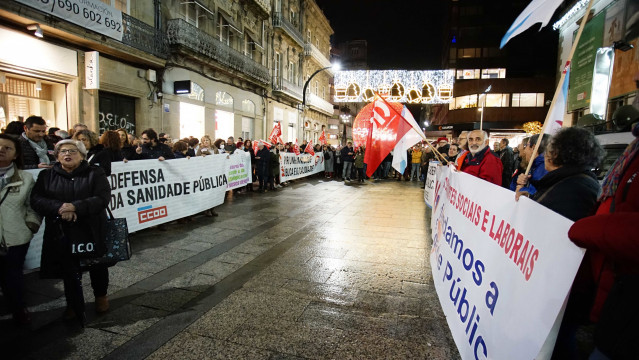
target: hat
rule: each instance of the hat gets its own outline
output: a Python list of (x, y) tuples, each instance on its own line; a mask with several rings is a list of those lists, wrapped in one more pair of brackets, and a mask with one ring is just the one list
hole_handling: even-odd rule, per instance
[(442, 141), (448, 142), (448, 138), (446, 137), (439, 137), (437, 140), (438, 143)]

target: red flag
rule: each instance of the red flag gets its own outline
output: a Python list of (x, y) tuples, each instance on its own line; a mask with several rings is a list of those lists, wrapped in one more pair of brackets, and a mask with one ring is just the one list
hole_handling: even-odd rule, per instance
[(253, 150), (255, 155), (257, 155), (258, 149), (259, 141), (253, 141)]
[(325, 133), (326, 132), (322, 131), (319, 137), (319, 140), (320, 144), (325, 145), (327, 144), (327, 140), (325, 134)]
[(371, 176), (384, 159), (393, 149), (397, 143), (411, 127), (400, 127), (401, 123), (406, 121), (397, 110), (380, 96), (376, 96), (373, 107), (373, 115), (370, 120), (369, 129), (365, 152), (364, 161), (367, 165), (366, 175)]
[(282, 135), (282, 131), (280, 122), (276, 122), (268, 138), (267, 139), (272, 143), (277, 143), (277, 139)]
[(293, 150), (296, 155), (300, 155), (300, 149), (297, 138), (296, 138), (292, 148), (293, 148)]
[(282, 144), (282, 145), (286, 145), (285, 144), (282, 139), (281, 136), (278, 136), (277, 141), (278, 142)]
[(315, 154), (314, 149), (313, 151), (312, 141), (309, 140), (309, 141), (304, 151), (314, 156)]

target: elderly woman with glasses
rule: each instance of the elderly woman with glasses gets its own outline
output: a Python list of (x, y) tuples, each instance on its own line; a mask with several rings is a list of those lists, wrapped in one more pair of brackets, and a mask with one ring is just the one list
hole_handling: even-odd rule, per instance
[[(104, 242), (106, 237), (106, 208), (109, 204), (111, 191), (106, 175), (100, 167), (89, 166), (86, 160), (87, 151), (82, 141), (64, 140), (56, 144), (54, 151), (57, 162), (52, 168), (42, 171), (39, 175), (31, 195), (31, 207), (45, 218), (45, 228), (42, 251), (40, 274), (42, 278), (52, 278), (63, 279), (67, 308), (64, 315), (65, 320), (77, 319), (82, 327), (86, 323), (84, 299), (81, 282), (82, 274), (81, 259), (102, 256), (106, 250)], [(108, 310), (107, 290), (108, 284), (108, 268), (104, 265), (97, 265), (88, 268), (96, 301), (95, 311), (104, 312)]]

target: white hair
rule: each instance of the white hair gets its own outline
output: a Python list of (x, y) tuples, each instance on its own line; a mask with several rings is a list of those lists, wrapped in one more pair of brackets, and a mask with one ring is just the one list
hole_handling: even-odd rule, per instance
[(70, 139), (66, 139), (60, 141), (55, 144), (54, 151), (54, 155), (57, 157), (59, 153), (61, 146), (64, 145), (69, 144), (75, 146), (85, 159), (87, 155), (87, 151), (82, 141), (74, 140)]

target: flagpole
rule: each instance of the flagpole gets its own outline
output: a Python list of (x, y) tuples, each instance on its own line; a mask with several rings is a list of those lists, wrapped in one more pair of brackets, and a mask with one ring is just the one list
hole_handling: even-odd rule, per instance
[[(564, 67), (550, 106), (540, 133), (532, 154), (536, 154), (539, 149), (543, 136), (550, 123), (549, 119), (552, 114), (552, 110), (561, 91), (562, 86), (566, 76), (566, 68)], [(585, 26), (588, 21), (588, 17), (593, 4), (595, 0), (590, 0), (587, 8), (572, 46), (571, 50), (567, 59), (566, 66), (570, 66), (571, 61), (576, 49)], [(528, 175), (531, 169), (533, 162), (530, 158), (525, 174)]]

